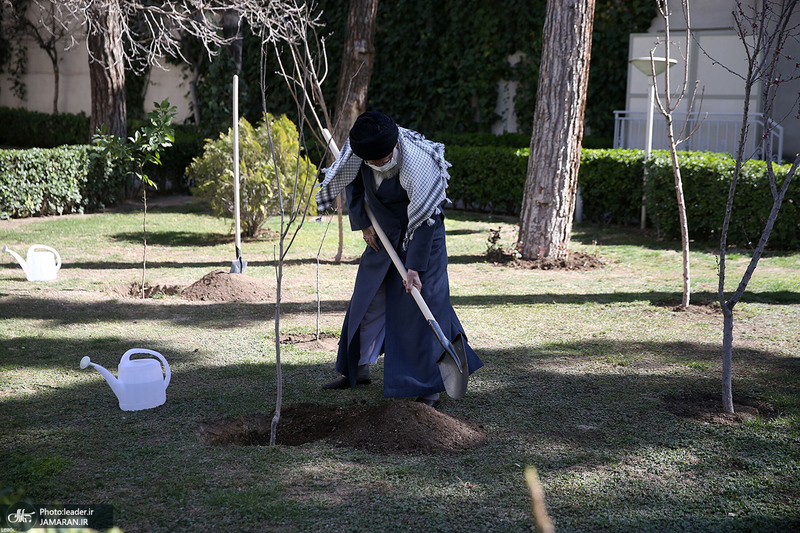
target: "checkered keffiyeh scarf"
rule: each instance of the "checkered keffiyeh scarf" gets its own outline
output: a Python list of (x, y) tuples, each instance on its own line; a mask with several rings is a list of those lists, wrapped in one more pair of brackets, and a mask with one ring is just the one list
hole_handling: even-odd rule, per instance
[[(427, 140), (421, 133), (399, 127), (398, 141), (400, 146), (399, 177), (401, 185), (407, 192), (410, 202), (408, 208), (408, 227), (403, 245), (405, 249), (413, 236), (414, 231), (424, 223), (433, 223), (432, 217), (439, 212), (439, 207), (446, 199), (445, 191), (450, 177), (447, 169), (452, 166), (444, 157), (444, 145)], [(353, 153), (349, 139), (344, 144), (337, 160), (328, 168), (321, 170), (326, 176), (316, 196), (317, 205), (321, 211), (329, 207), (341, 191), (354, 180), (362, 163), (361, 159)]]

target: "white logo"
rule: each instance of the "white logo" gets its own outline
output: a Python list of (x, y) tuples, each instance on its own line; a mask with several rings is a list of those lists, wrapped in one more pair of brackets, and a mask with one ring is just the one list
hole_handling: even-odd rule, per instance
[(7, 515), (7, 519), (9, 523), (27, 523), (33, 520), (33, 513), (28, 513), (23, 509), (21, 508), (16, 510), (16, 513)]
[[(8, 508), (5, 523), (14, 531), (27, 531), (35, 527), (38, 520), (38, 516), (35, 509), (32, 505), (22, 502), (20, 502)], [(8, 529), (2, 529), (5, 531)]]

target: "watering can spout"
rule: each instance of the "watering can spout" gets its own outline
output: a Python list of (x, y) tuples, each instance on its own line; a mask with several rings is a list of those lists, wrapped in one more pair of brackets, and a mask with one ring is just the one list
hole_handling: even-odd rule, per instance
[(12, 250), (7, 247), (9, 246), (3, 245), (2, 252), (6, 252), (11, 254), (15, 258), (22, 268), (24, 272), (28, 275), (29, 273), (27, 262), (18, 254)]
[(90, 366), (96, 369), (105, 379), (118, 399), (124, 399), (124, 385), (109, 371), (102, 366), (91, 362), (89, 357), (86, 356), (81, 359), (80, 365), (81, 369), (85, 369)]

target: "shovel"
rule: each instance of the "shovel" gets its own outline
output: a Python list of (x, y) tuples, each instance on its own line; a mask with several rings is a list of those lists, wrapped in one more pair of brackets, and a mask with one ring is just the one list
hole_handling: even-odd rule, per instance
[(230, 273), (243, 273), (248, 262), (241, 257), (240, 226), (240, 199), (239, 176), (239, 153), (238, 130), (238, 76), (234, 74), (233, 79), (233, 142), (234, 192), (235, 243), (235, 255), (236, 259), (232, 262)]
[[(437, 361), (446, 392), (452, 399), (460, 399), (466, 394), (469, 373), (463, 338), (460, 334), (451, 342), (445, 335), (417, 288), (412, 286), (411, 294), (443, 348), (443, 353)], [(407, 280), (407, 271), (391, 243), (374, 216), (368, 204), (365, 204), (367, 214), (381, 242), (404, 281)], [(322, 129), (323, 135), (334, 156), (338, 158), (339, 150), (328, 129)]]
[[(458, 334), (452, 342), (447, 338), (417, 288), (412, 286), (411, 294), (437, 338), (444, 351), (437, 362), (447, 394), (454, 399), (460, 399), (465, 395), (469, 376), (468, 365), (462, 335)], [(365, 204), (367, 214), (375, 231), (404, 281), (407, 281), (407, 272), (395, 250), (375, 218), (368, 204)]]

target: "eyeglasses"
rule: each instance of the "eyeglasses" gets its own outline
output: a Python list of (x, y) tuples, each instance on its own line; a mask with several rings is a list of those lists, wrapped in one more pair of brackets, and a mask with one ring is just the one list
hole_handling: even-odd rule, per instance
[(367, 160), (367, 162), (377, 167), (381, 167), (389, 163), (393, 157), (393, 153), (390, 153), (388, 156), (382, 159), (378, 160)]

